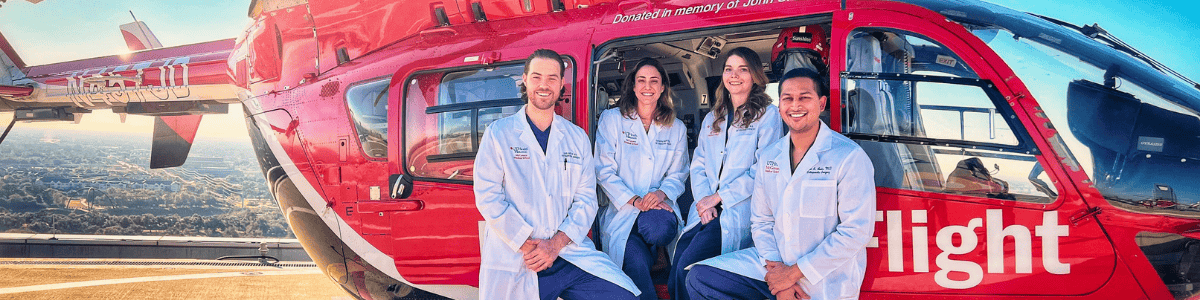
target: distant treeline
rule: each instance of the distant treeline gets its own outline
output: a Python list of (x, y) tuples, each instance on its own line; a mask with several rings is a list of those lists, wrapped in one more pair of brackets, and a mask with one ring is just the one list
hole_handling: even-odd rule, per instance
[(0, 232), (25, 233), (80, 234), (113, 235), (188, 236), (223, 237), (269, 237), (290, 238), (294, 236), (287, 228), (284, 220), (278, 216), (267, 213), (258, 213), (247, 210), (237, 210), (224, 214), (205, 216), (194, 214), (190, 216), (141, 214), (142, 215), (112, 215), (101, 212), (83, 212), (71, 210), (51, 209), (33, 212), (13, 212), (0, 207)]

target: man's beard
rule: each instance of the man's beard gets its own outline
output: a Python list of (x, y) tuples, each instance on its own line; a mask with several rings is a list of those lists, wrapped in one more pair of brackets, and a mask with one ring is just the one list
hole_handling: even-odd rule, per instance
[[(547, 110), (552, 109), (557, 101), (558, 97), (555, 92), (547, 90), (540, 90), (538, 91), (533, 91), (527, 95), (529, 104), (531, 104), (537, 108), (541, 110)], [(535, 98), (544, 98), (536, 94), (538, 93), (546, 93), (551, 94), (552, 99), (548, 101), (535, 100)]]

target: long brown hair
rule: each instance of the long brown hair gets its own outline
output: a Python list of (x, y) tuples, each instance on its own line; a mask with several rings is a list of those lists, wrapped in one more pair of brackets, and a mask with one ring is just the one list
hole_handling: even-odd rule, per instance
[(673, 102), (670, 97), (671, 91), (670, 84), (665, 71), (660, 62), (652, 58), (643, 58), (637, 62), (633, 68), (628, 70), (623, 85), (623, 90), (622, 94), (616, 103), (624, 117), (631, 119), (637, 114), (638, 101), (635, 89), (636, 83), (636, 74), (642, 67), (651, 66), (655, 68), (660, 76), (663, 88), (658, 100), (653, 118), (654, 123), (664, 126), (672, 124), (675, 115)]
[(729, 110), (734, 108), (735, 121), (740, 119), (740, 123), (732, 124), (739, 127), (747, 127), (764, 115), (767, 108), (772, 101), (764, 91), (768, 80), (760, 59), (756, 52), (746, 47), (739, 47), (730, 51), (725, 60), (732, 56), (738, 56), (747, 62), (752, 78), (752, 85), (748, 99), (741, 107), (733, 108), (731, 97), (724, 85), (724, 79), (718, 86), (715, 99), (715, 105), (712, 111), (715, 117), (712, 125), (714, 132), (721, 132), (721, 123), (724, 123)]

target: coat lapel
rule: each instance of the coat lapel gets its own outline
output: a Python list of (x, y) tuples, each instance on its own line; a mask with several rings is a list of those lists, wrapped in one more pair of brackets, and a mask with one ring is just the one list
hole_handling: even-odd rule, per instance
[(713, 163), (706, 169), (710, 172), (710, 177), (715, 179), (713, 188), (714, 192), (719, 186), (721, 181), (723, 180), (721, 167), (726, 159), (726, 144), (727, 140), (726, 136), (730, 133), (730, 128), (724, 128), (713, 138), (717, 139), (710, 145), (712, 145), (710, 153), (714, 156), (709, 160)]
[[(517, 113), (512, 116), (519, 118), (518, 123), (519, 125), (515, 127), (515, 134), (519, 135), (519, 139), (524, 145), (530, 154), (530, 166), (532, 166), (532, 170), (528, 170), (532, 175), (543, 179), (538, 181), (542, 184), (543, 193), (547, 194), (550, 192), (545, 184), (547, 178), (544, 166), (545, 165), (546, 155), (550, 151), (542, 152), (541, 147), (533, 133), (527, 117), (525, 107), (522, 107)], [(547, 150), (552, 149), (555, 139), (553, 122), (551, 128), (551, 133), (547, 147)]]
[[(636, 148), (637, 148), (640, 153), (643, 147), (644, 147), (646, 138), (645, 137), (644, 131), (641, 126), (641, 122), (635, 114), (634, 119), (623, 117), (621, 118), (623, 122), (625, 122), (626, 132), (634, 135), (638, 144)], [(626, 137), (622, 136), (622, 143)]]
[(561, 145), (565, 134), (563, 127), (564, 125), (565, 119), (560, 119), (557, 115), (553, 116), (548, 137), (546, 156), (548, 156), (552, 153), (561, 153), (563, 145)]
[[(803, 178), (807, 171), (819, 162), (822, 152), (828, 151), (831, 146), (830, 129), (822, 122), (817, 136), (807, 152), (793, 172), (790, 181), (795, 182)], [(790, 168), (791, 160), (791, 141), (790, 132), (784, 135), (788, 139), (788, 143), (783, 143), (785, 148), (783, 152), (787, 157)]]

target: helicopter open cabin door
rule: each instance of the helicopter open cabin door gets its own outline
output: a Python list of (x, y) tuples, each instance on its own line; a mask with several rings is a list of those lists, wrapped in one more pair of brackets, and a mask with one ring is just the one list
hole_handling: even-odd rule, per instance
[[(1090, 294), (1106, 286), (1118, 265), (1112, 246), (1097, 221), (1085, 214), (1089, 209), (1066, 178), (1063, 170), (1040, 134), (1026, 130), (1033, 124), (1023, 107), (1012, 107), (1012, 90), (998, 73), (1011, 72), (988, 47), (963, 28), (932, 11), (902, 3), (850, 1), (846, 10), (834, 13), (830, 62), (832, 127), (859, 143), (874, 163), (878, 204), (875, 235), (868, 247), (868, 268), (863, 288), (864, 296), (893, 297), (898, 293), (932, 296), (936, 294), (967, 294), (985, 298), (1009, 298), (1016, 295), (1045, 296)], [(1121, 266), (1119, 276), (1128, 276), (1128, 270)]]

